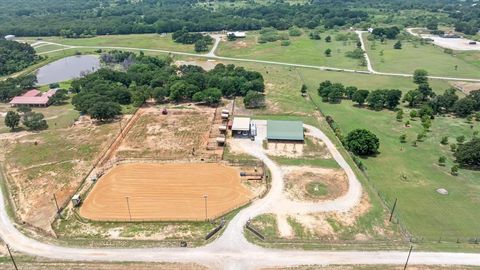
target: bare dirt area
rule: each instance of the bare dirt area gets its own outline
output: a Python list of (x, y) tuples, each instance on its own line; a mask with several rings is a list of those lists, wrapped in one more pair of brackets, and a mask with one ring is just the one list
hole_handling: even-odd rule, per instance
[(188, 65), (198, 66), (207, 71), (209, 71), (215, 68), (216, 65), (220, 63), (219, 61), (208, 59), (210, 60), (201, 61), (203, 60), (179, 60), (175, 61), (175, 65), (177, 66)]
[[(190, 270), (203, 270), (209, 268), (196, 264), (165, 263), (115, 263), (81, 262), (55, 262), (51, 261), (41, 262), (26, 262), (16, 259), (22, 270), (81, 270), (79, 269), (86, 270), (129, 270), (133, 269), (144, 270), (167, 270), (176, 269), (183, 270), (181, 269)], [(12, 269), (12, 265), (9, 261), (4, 263), (0, 263), (0, 269)]]
[[(370, 201), (366, 192), (362, 197), (361, 203), (350, 211), (345, 213), (332, 212), (303, 215), (295, 215), (291, 216), (294, 220), (300, 224), (301, 229), (297, 229), (297, 234), (299, 230), (303, 232), (303, 234), (316, 238), (331, 240), (337, 240), (342, 239), (345, 233), (349, 234), (352, 229), (357, 225), (359, 218), (368, 213), (371, 208)], [(364, 241), (371, 240), (373, 236), (363, 233), (359, 233), (351, 236), (357, 241)], [(386, 235), (386, 232), (379, 228), (375, 233), (377, 235)], [(302, 235), (295, 235), (298, 237)]]
[[(348, 180), (344, 171), (340, 169), (332, 169), (316, 168), (303, 166), (301, 167), (282, 167), (285, 173), (285, 190), (288, 198), (295, 201), (319, 201), (335, 199), (345, 194), (348, 189)], [(311, 184), (318, 184), (319, 185), (313, 185)]]
[(167, 114), (162, 113), (164, 107), (152, 107), (144, 109), (140, 117), (123, 140), (117, 150), (113, 158), (122, 159), (137, 158), (167, 160), (198, 160), (202, 159), (207, 160), (219, 160), (222, 151), (218, 152), (207, 151), (207, 145), (211, 126), (215, 113), (215, 108), (207, 107), (201, 107), (187, 104), (167, 108)]
[[(395, 265), (329, 265), (327, 266), (316, 265), (312, 266), (303, 266), (279, 268), (266, 268), (262, 270), (315, 270), (319, 269), (338, 270), (387, 270), (385, 269), (392, 270), (403, 270), (405, 266)], [(437, 266), (415, 265), (409, 264), (408, 267), (409, 270), (476, 270), (480, 269), (480, 268), (476, 267), (460, 266)]]
[(268, 155), (275, 156), (281, 156), (291, 158), (296, 158), (300, 157), (307, 158), (318, 158), (327, 159), (332, 158), (328, 150), (325, 145), (322, 141), (312, 137), (306, 136), (304, 143), (288, 142), (276, 141), (266, 142), (266, 147), (265, 151)]
[(480, 83), (464, 82), (449, 82), (452, 86), (461, 91), (467, 95), (471, 92), (476, 90), (480, 90)]
[(22, 222), (51, 233), (51, 223), (55, 217), (56, 207), (53, 198), (54, 194), (60, 206), (66, 204), (96, 160), (100, 152), (108, 146), (118, 129), (118, 124), (111, 123), (99, 125), (94, 124), (74, 126), (70, 128), (45, 130), (37, 133), (23, 132), (9, 136), (3, 136), (0, 140), (0, 161), (4, 163), (5, 171), (9, 186), (10, 195), (13, 202), (18, 219)]
[[(205, 204), (207, 204), (207, 212), (208, 218), (214, 218), (246, 203), (253, 198), (253, 194), (241, 183), (238, 169), (214, 163), (145, 164), (123, 164), (115, 167), (100, 179), (86, 199), (79, 212), (83, 217), (94, 220), (129, 220), (129, 216), (134, 220), (204, 220), (206, 215)], [(207, 195), (206, 203), (203, 195)]]

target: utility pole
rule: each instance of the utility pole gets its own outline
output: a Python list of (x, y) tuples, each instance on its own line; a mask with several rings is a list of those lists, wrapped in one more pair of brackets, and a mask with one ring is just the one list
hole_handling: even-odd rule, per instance
[(395, 198), (395, 201), (393, 206), (391, 212), (389, 220), (391, 223), (393, 216), (397, 203), (397, 198)]
[(204, 197), (205, 205), (205, 220), (208, 221), (208, 218), (207, 205), (208, 194), (206, 194), (202, 197)]
[(14, 266), (15, 270), (18, 270), (18, 268), (12, 254), (10, 249), (7, 243), (6, 245), (7, 249), (10, 256), (12, 262)]
[(409, 251), (408, 255), (404, 268), (404, 270), (406, 270), (408, 265), (409, 260), (413, 247), (414, 246), (411, 246)]
[(53, 196), (57, 210), (57, 215), (60, 216), (60, 210), (57, 199), (55, 194), (54, 192)]
[(128, 196), (124, 197), (126, 198), (126, 200), (129, 216), (130, 222), (132, 221), (131, 210), (130, 212), (129, 198)]

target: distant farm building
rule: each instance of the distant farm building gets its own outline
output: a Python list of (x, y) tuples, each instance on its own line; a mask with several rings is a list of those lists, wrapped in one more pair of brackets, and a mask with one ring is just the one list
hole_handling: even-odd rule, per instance
[(3, 38), (6, 40), (14, 40), (15, 39), (15, 35), (7, 35)]
[(267, 120), (267, 140), (272, 141), (270, 140), (279, 141), (289, 141), (304, 142), (304, 135), (303, 122), (299, 121), (287, 121)]
[(246, 32), (242, 32), (237, 31), (233, 32), (227, 32), (228, 37), (229, 36), (233, 36), (232, 35), (236, 38), (246, 38)]
[(36, 89), (33, 89), (28, 91), (24, 94), (20, 96), (17, 96), (12, 99), (9, 104), (13, 107), (20, 106), (20, 105), (45, 107), (49, 105), (50, 105), (50, 101), (51, 97), (55, 94), (57, 90), (55, 89), (51, 89), (48, 91), (44, 93)]
[(232, 130), (232, 134), (234, 135), (238, 135), (247, 136), (250, 134), (251, 120), (250, 118), (244, 117), (236, 117), (233, 119)]

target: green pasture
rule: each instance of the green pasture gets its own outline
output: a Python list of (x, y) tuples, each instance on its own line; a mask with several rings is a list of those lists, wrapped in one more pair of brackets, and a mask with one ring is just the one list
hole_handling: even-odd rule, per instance
[[(74, 38), (51, 37), (42, 37), (42, 40), (55, 43), (72, 46), (81, 46), (104, 47), (128, 47), (135, 48), (154, 49), (169, 50), (194, 53), (194, 46), (177, 43), (175, 43), (172, 39), (171, 33), (164, 36), (158, 34), (133, 34), (129, 35), (110, 35), (98, 36), (90, 38), (80, 38), (72, 39)], [(25, 38), (29, 40), (33, 38)]]
[[(290, 46), (281, 46), (281, 41), (271, 42), (261, 44), (257, 42), (259, 36), (259, 32), (248, 32), (246, 39), (238, 39), (235, 41), (225, 41), (220, 44), (216, 53), (220, 56), (282, 62), (320, 66), (326, 66), (340, 68), (362, 70), (366, 70), (366, 67), (360, 66), (360, 60), (346, 57), (345, 53), (356, 49), (356, 40), (340, 41), (335, 40), (335, 35), (348, 33), (345, 31), (332, 31), (321, 33), (321, 40), (314, 40), (310, 39), (306, 30), (302, 30), (303, 34), (298, 37), (290, 37)], [(325, 56), (324, 51), (329, 48), (333, 51), (330, 57)], [(325, 42), (325, 39), (329, 34), (333, 39), (330, 43)]]
[(428, 71), (430, 75), (465, 78), (480, 78), (480, 52), (454, 52), (451, 54), (445, 52), (443, 48), (434, 45), (429, 43), (422, 44), (418, 41), (414, 41), (402, 40), (402, 49), (394, 49), (393, 46), (396, 40), (386, 40), (383, 44), (378, 40), (373, 41), (367, 40), (366, 36), (364, 36), (367, 52), (372, 62), (373, 68), (377, 71), (381, 72), (404, 73), (411, 74), (417, 69), (424, 69)]

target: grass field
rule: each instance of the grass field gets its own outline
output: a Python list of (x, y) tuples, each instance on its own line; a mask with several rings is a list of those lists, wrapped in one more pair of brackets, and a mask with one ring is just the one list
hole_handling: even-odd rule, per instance
[[(291, 63), (333, 67), (360, 70), (366, 70), (366, 67), (362, 67), (359, 60), (346, 57), (344, 53), (356, 49), (356, 40), (340, 41), (335, 40), (335, 35), (348, 33), (344, 31), (333, 32), (333, 31), (321, 33), (322, 40), (311, 40), (308, 36), (307, 32), (303, 29), (304, 33), (299, 37), (290, 37), (291, 44), (288, 46), (280, 46), (281, 41), (271, 42), (261, 44), (257, 42), (259, 36), (259, 32), (248, 32), (246, 39), (238, 39), (235, 41), (225, 41), (220, 44), (217, 50), (217, 55), (222, 56), (274, 61)], [(332, 49), (332, 53), (330, 57), (325, 56), (324, 51), (328, 48)], [(329, 35), (333, 38), (331, 43), (325, 42), (325, 37)]]
[[(296, 69), (285, 67), (246, 64), (247, 67), (257, 69), (263, 73), (267, 84), (271, 83), (272, 87), (267, 87), (267, 98), (273, 106), (254, 113), (258, 115), (279, 114), (285, 113), (288, 118), (314, 116), (314, 106), (300, 95), (299, 91), (302, 80), (307, 84), (310, 93), (325, 114), (332, 115), (345, 134), (355, 128), (368, 128), (378, 135), (381, 141), (381, 153), (379, 157), (364, 159), (371, 182), (364, 182), (364, 186), (374, 187), (391, 205), (395, 197), (399, 197), (398, 212), (401, 223), (416, 236), (437, 240), (441, 237), (454, 242), (458, 236), (464, 241), (478, 234), (479, 214), (475, 206), (480, 200), (479, 194), (480, 188), (480, 172), (461, 170), (459, 176), (455, 177), (449, 174), (453, 159), (448, 146), (441, 146), (439, 142), (442, 136), (449, 136), (452, 143), (458, 135), (465, 135), (469, 140), (474, 132), (464, 120), (447, 117), (440, 117), (434, 120), (432, 128), (424, 142), (419, 142), (416, 149), (410, 143), (421, 129), (419, 121), (412, 121), (413, 127), (404, 131), (402, 123), (396, 122), (394, 113), (386, 111), (378, 112), (356, 108), (348, 100), (340, 104), (333, 105), (320, 102), (317, 92), (318, 84), (326, 79), (366, 89), (396, 88), (405, 91), (415, 88), (410, 78), (393, 77), (335, 72), (325, 72), (309, 69)], [(431, 80), (430, 84), (438, 94), (451, 86), (445, 81)], [(448, 161), (445, 167), (436, 166), (439, 155), (445, 155)], [(450, 191), (450, 195), (445, 197), (438, 195), (435, 190), (442, 187)], [(407, 133), (409, 143), (401, 145), (398, 138), (403, 132)], [(325, 122), (319, 125), (332, 139), (333, 136)], [(406, 173), (409, 181), (404, 183), (400, 178), (401, 173)], [(474, 129), (479, 130), (479, 123), (474, 123)]]
[[(398, 212), (400, 219), (414, 235), (431, 239), (440, 237), (452, 239), (458, 237), (465, 239), (469, 237), (474, 237), (478, 232), (480, 213), (474, 209), (480, 200), (480, 172), (461, 170), (460, 175), (456, 177), (450, 175), (449, 170), (453, 163), (453, 158), (448, 146), (441, 146), (439, 142), (442, 136), (449, 136), (452, 143), (458, 135), (464, 135), (470, 139), (474, 130), (479, 130), (479, 124), (474, 122), (474, 129), (462, 119), (457, 119), (449, 117), (439, 117), (433, 121), (433, 125), (425, 141), (419, 142), (418, 147), (411, 146), (411, 142), (416, 138), (417, 133), (421, 131), (420, 121), (412, 121), (412, 128), (405, 129), (403, 123), (395, 121), (395, 113), (387, 111), (377, 112), (355, 107), (348, 101), (333, 105), (321, 102), (316, 92), (311, 89), (311, 95), (325, 114), (330, 115), (338, 122), (344, 134), (356, 128), (367, 128), (379, 136), (381, 142), (380, 155), (375, 158), (368, 158), (363, 161), (368, 168), (367, 172), (373, 184), (391, 204), (395, 198), (399, 198)], [(440, 155), (444, 155), (448, 158), (447, 167), (441, 167), (436, 164)], [(451, 194), (446, 197), (442, 197), (434, 191), (439, 188), (446, 188)], [(403, 133), (407, 133), (408, 143), (401, 145), (398, 138)], [(307, 84), (312, 87), (318, 85), (318, 80), (306, 75), (309, 79)], [(366, 88), (373, 89), (381, 87), (378, 83)], [(403, 181), (401, 177), (403, 174), (407, 175), (407, 181)], [(349, 79), (341, 82), (349, 84)]]
[[(45, 41), (74, 46), (102, 46), (125, 47), (129, 47), (151, 49), (160, 49), (194, 53), (194, 46), (176, 43), (172, 40), (171, 34), (167, 34), (165, 37), (158, 34), (132, 34), (130, 35), (112, 35), (98, 36), (90, 38), (80, 38), (76, 39), (57, 37), (41, 37)], [(30, 40), (34, 38), (24, 38)]]
[[(444, 52), (443, 48), (429, 44), (421, 45), (420, 42), (402, 41), (402, 50), (393, 49), (393, 46), (396, 40), (388, 40), (383, 44), (379, 41), (368, 41), (365, 35), (366, 49), (375, 70), (382, 72), (391, 72), (412, 74), (414, 70), (419, 68), (427, 70), (431, 75), (442, 76), (468, 78), (480, 78), (480, 52), (456, 52), (453, 54), (448, 54)], [(457, 65), (457, 70), (454, 69)]]

